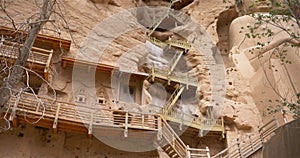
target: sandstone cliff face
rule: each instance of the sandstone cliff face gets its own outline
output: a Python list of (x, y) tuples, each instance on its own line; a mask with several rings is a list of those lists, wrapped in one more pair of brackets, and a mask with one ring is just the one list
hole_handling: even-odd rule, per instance
[[(223, 0), (194, 0), (193, 2), (181, 9), (181, 11), (191, 16), (191, 20), (201, 26), (200, 30), (192, 25), (188, 25), (183, 28), (173, 29), (180, 34), (188, 33), (187, 39), (191, 41), (199, 39), (199, 47), (203, 41), (209, 43), (209, 54), (204, 54), (205, 50), (198, 50), (195, 45), (187, 55), (186, 59), (191, 68), (188, 72), (197, 77), (199, 81), (198, 93), (199, 93), (199, 102), (195, 112), (199, 115), (205, 115), (207, 107), (213, 104), (217, 111), (216, 115), (225, 117), (228, 141), (229, 143), (238, 136), (251, 131), (261, 124), (261, 116), (251, 96), (251, 87), (249, 81), (241, 75), (239, 71), (227, 57), (229, 49), (226, 36), (228, 36), (229, 26), (232, 20), (237, 14), (232, 8), (227, 8), (235, 3), (223, 3)], [(108, 5), (103, 1), (62, 0), (60, 9), (67, 23), (66, 25), (62, 20), (58, 20), (59, 27), (61, 31), (61, 37), (73, 40), (72, 44), (71, 51), (63, 54), (65, 56), (78, 57), (95, 62), (99, 62), (120, 67), (127, 70), (134, 71), (139, 71), (139, 66), (147, 62), (142, 59), (149, 53), (145, 46), (146, 37), (145, 35), (146, 31), (136, 19), (136, 12), (131, 12), (127, 14), (122, 14), (112, 23), (104, 23), (105, 19), (131, 8), (142, 5), (148, 5), (128, 0), (111, 1)], [(35, 7), (33, 2), (21, 1), (14, 1), (11, 7), (11, 14), (16, 16), (18, 21), (22, 21), (22, 16), (26, 16), (30, 15)], [(215, 45), (218, 45), (223, 50), (227, 49), (223, 54), (224, 63), (216, 61), (221, 59), (215, 55), (217, 51)], [(217, 100), (212, 99), (212, 89), (222, 94)], [(55, 85), (57, 89), (61, 89), (69, 81), (58, 82)], [(48, 30), (43, 30), (41, 33), (57, 36), (59, 35)], [(125, 27), (129, 30), (115, 35), (115, 31)], [(224, 78), (218, 78), (218, 72), (224, 73)], [(197, 37), (193, 36), (193, 33), (198, 31), (201, 36)], [(102, 50), (103, 54), (97, 54), (97, 50)], [(60, 56), (56, 56), (56, 61), (59, 62)], [(204, 34), (211, 39), (202, 38)], [(51, 24), (46, 27), (54, 29)], [(192, 111), (196, 107), (188, 107)], [(222, 19), (225, 15), (227, 21)], [(106, 43), (102, 41), (110, 41), (112, 42)], [(78, 50), (84, 50), (85, 54)], [(163, 38), (163, 34), (158, 36)], [(159, 4), (166, 5), (163, 2)], [(221, 67), (215, 67), (216, 64)], [(66, 90), (70, 90), (69, 86)], [(93, 47), (86, 47), (88, 45)], [(19, 14), (23, 15), (17, 16)]]

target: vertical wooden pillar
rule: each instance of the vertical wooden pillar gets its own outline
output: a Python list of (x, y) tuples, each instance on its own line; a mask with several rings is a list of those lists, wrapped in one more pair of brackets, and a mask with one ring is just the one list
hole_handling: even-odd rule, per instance
[(57, 106), (57, 108), (55, 118), (53, 124), (53, 132), (56, 133), (57, 133), (57, 128), (58, 122), (59, 112), (61, 104), (62, 103), (58, 103)]
[(94, 113), (95, 112), (91, 111), (91, 116), (89, 124), (88, 133), (88, 138), (92, 139), (91, 138), (93, 137), (92, 133), (93, 127), (93, 123)]
[(125, 118), (125, 125), (124, 136), (125, 138), (128, 137), (128, 111), (126, 111)]
[(210, 151), (207, 145), (206, 147), (207, 157), (210, 158)]
[(191, 158), (191, 155), (189, 145), (187, 145), (187, 158)]
[(157, 123), (157, 127), (158, 131), (157, 136), (157, 140), (161, 140), (162, 138), (162, 123), (161, 116), (155, 118), (158, 120), (156, 121)]

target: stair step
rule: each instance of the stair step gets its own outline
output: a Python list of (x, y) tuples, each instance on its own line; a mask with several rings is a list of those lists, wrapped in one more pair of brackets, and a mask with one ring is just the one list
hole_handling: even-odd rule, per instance
[(174, 151), (173, 149), (169, 151), (168, 154), (169, 155), (171, 155), (176, 154), (175, 149)]
[(178, 154), (176, 153), (172, 156), (170, 157), (172, 158), (179, 158)]
[(165, 148), (164, 149), (166, 152), (170, 150), (171, 149), (172, 151), (172, 147), (170, 146), (168, 146)]

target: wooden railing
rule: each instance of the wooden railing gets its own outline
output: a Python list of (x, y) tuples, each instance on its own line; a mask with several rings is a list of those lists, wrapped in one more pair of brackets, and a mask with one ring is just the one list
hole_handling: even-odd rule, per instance
[(35, 118), (37, 120), (35, 123), (44, 119), (52, 120), (52, 124), (49, 128), (53, 128), (55, 132), (57, 132), (60, 121), (68, 122), (72, 125), (77, 124), (85, 124), (89, 135), (93, 135), (93, 129), (100, 126), (109, 127), (116, 127), (124, 129), (124, 137), (128, 137), (128, 129), (134, 129), (155, 131), (157, 132), (158, 140), (163, 140), (175, 151), (177, 156), (181, 158), (190, 158), (199, 155), (199, 151), (208, 151), (208, 149), (198, 149), (188, 148), (185, 144), (167, 122), (165, 118), (155, 114), (148, 114), (118, 110), (106, 109), (82, 105), (76, 105), (72, 103), (57, 101), (48, 98), (38, 97), (29, 93), (23, 93), (20, 98), (11, 97), (7, 106), (10, 114), (8, 120), (13, 121), (18, 118), (18, 116), (31, 118)]
[(192, 47), (191, 46), (186, 40), (176, 40), (170, 39), (166, 41), (166, 45), (167, 43), (168, 45), (180, 48), (187, 50), (188, 50)]
[[(124, 128), (124, 136), (128, 137), (128, 129), (136, 129), (157, 131), (159, 139), (165, 140), (170, 147), (174, 150), (179, 157), (186, 158), (193, 158), (210, 157), (208, 148), (204, 149), (200, 149), (190, 148), (184, 144), (184, 143), (166, 121), (168, 117), (154, 114), (148, 114), (118, 110), (114, 110), (80, 105), (80, 106), (70, 103), (56, 101), (46, 98), (35, 97), (33, 94), (24, 93), (21, 98), (12, 97), (8, 104), (8, 109), (10, 112), (9, 120), (13, 121), (18, 116), (30, 117), (32, 116), (43, 117), (40, 121), (45, 118), (51, 118), (53, 122), (52, 128), (56, 131), (60, 120), (69, 121), (67, 122), (74, 123), (85, 124), (88, 128), (88, 133), (90, 136), (93, 132), (93, 127), (100, 126), (104, 126)], [(274, 117), (273, 119), (266, 123), (256, 131), (241, 138), (237, 139), (236, 143), (230, 146), (211, 158), (245, 158), (250, 156), (262, 148), (264, 142), (268, 141), (272, 136), (274, 132), (279, 126), (277, 119)], [(215, 126), (215, 124), (224, 124), (216, 120), (210, 120), (206, 119), (201, 121), (204, 126)], [(193, 122), (189, 122), (192, 127)], [(171, 114), (175, 116), (176, 114)]]
[(265, 124), (258, 130), (252, 133), (241, 138), (238, 138), (235, 143), (222, 151), (211, 158), (246, 158), (250, 156), (256, 152), (263, 147), (263, 143), (267, 141), (271, 137), (274, 132), (279, 126), (277, 121), (278, 120), (274, 118)]
[(169, 39), (164, 42), (161, 41), (154, 37), (150, 36), (148, 36), (148, 41), (149, 41), (154, 44), (158, 46), (159, 47), (164, 48), (169, 45), (170, 46), (176, 47), (179, 48), (186, 50), (189, 50), (191, 48), (191, 44), (190, 44), (185, 40), (177, 40)]
[(133, 129), (137, 129), (157, 131), (159, 127), (157, 123), (160, 117), (161, 116), (153, 114), (151, 115), (136, 112), (132, 112), (119, 110), (106, 109), (81, 105), (75, 105), (75, 104), (58, 101), (53, 102), (52, 100), (45, 98), (37, 98), (33, 95), (26, 93), (24, 93), (20, 99), (13, 97), (9, 101), (11, 114), (9, 119), (12, 121), (17, 115), (25, 116), (29, 117), (30, 115), (39, 116), (45, 118), (45, 117), (53, 119), (53, 129), (57, 131), (57, 127), (59, 120), (69, 121), (71, 124), (74, 123), (85, 124), (88, 128), (88, 133), (91, 134), (94, 126), (102, 126), (119, 127), (124, 128), (124, 135), (126, 138), (129, 128)]

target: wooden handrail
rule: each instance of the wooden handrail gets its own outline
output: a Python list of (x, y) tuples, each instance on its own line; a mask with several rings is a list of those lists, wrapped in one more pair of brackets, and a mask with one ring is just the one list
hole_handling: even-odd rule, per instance
[[(187, 157), (188, 152), (187, 149), (186, 145), (184, 143), (176, 133), (167, 122), (163, 117), (161, 117), (162, 123), (164, 128), (162, 128), (162, 136), (166, 138), (168, 142), (169, 143), (173, 143), (175, 144), (171, 145), (174, 150), (176, 151), (179, 156), (184, 158)], [(170, 132), (169, 133), (171, 136), (171, 139), (169, 138), (170, 136), (166, 132)]]
[(226, 157), (235, 158), (245, 158), (251, 155), (257, 151), (262, 148), (263, 144), (267, 139), (266, 138), (270, 137), (273, 132), (278, 128), (277, 121), (275, 118), (266, 123), (256, 131), (243, 137), (239, 139), (237, 139), (237, 142), (230, 146), (214, 156), (211, 158), (221, 158)]

